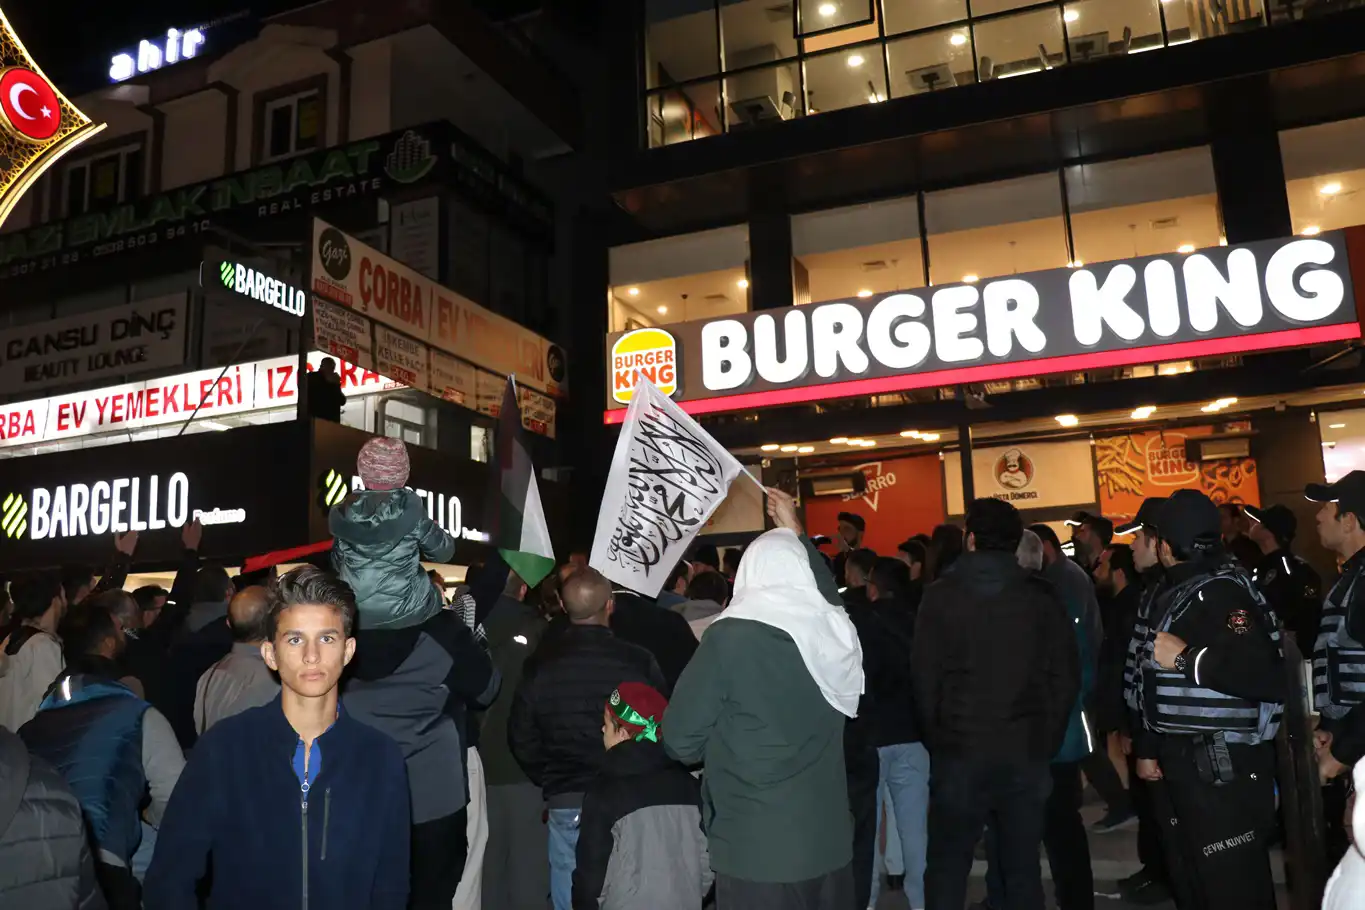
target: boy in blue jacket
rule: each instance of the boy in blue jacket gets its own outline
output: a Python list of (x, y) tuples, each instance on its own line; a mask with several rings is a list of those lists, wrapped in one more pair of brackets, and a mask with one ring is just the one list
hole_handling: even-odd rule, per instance
[(200, 738), (169, 802), (144, 888), (144, 910), (198, 910), (196, 890), (212, 856), (213, 875), (208, 907), (261, 910), (347, 910), (405, 910), (409, 888), (409, 795), (403, 756), (394, 741), (349, 716), (338, 704), (338, 686), (342, 672), (355, 653), (356, 603), (351, 589), (328, 573), (306, 565), (282, 576), (270, 586), (268, 640), (260, 646), (266, 665), (279, 673), (282, 689), (275, 701), (219, 722)]

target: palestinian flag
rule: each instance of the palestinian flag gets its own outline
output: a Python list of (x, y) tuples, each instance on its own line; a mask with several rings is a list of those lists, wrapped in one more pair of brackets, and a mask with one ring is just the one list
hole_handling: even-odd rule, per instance
[(519, 409), (514, 379), (508, 378), (498, 422), (496, 444), (498, 471), (496, 522), (493, 542), (503, 559), (529, 586), (534, 587), (556, 567), (552, 546)]

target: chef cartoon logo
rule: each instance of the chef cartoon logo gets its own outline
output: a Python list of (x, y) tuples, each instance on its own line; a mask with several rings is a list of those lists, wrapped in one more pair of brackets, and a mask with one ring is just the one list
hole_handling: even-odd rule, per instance
[(1011, 448), (1001, 455), (995, 466), (995, 476), (998, 484), (1003, 488), (1009, 490), (1022, 490), (1032, 482), (1035, 470), (1032, 460), (1020, 448)]

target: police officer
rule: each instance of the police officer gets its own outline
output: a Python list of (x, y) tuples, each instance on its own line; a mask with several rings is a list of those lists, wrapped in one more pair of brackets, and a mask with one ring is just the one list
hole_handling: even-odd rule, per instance
[(1260, 548), (1263, 555), (1253, 571), (1253, 577), (1281, 621), (1286, 632), (1290, 633), (1304, 655), (1311, 654), (1318, 631), (1321, 608), (1321, 578), (1315, 570), (1291, 551), (1290, 547), (1296, 533), (1297, 521), (1292, 511), (1284, 505), (1276, 504), (1264, 509), (1251, 506), (1245, 506), (1245, 513), (1252, 521), (1247, 537)]
[(1138, 858), (1142, 865), (1138, 872), (1118, 881), (1120, 893), (1125, 901), (1146, 905), (1163, 902), (1171, 896), (1167, 862), (1160, 838), (1158, 806), (1163, 803), (1162, 783), (1142, 781), (1136, 774), (1136, 759), (1132, 744), (1134, 731), (1142, 728), (1137, 689), (1137, 656), (1146, 640), (1151, 609), (1164, 588), (1164, 573), (1159, 561), (1153, 523), (1166, 497), (1152, 497), (1144, 500), (1132, 521), (1118, 526), (1114, 531), (1114, 538), (1124, 540), (1131, 538), (1132, 559), (1139, 578), (1132, 584), (1139, 589), (1136, 617), (1127, 642), (1124, 670), (1123, 691), (1127, 717), (1121, 735), (1124, 751), (1128, 758), (1130, 796), (1138, 818)]
[(1324, 783), (1335, 781), (1324, 792), (1324, 810), (1329, 832), (1329, 861), (1334, 861), (1346, 851), (1345, 833), (1341, 826), (1345, 806), (1348, 771), (1365, 753), (1365, 659), (1365, 559), (1365, 471), (1352, 471), (1333, 484), (1309, 484), (1304, 491), (1308, 499), (1323, 504), (1316, 517), (1321, 544), (1342, 559), (1342, 574), (1328, 594), (1322, 609), (1319, 631), (1313, 651), (1314, 704), (1321, 717), (1316, 741), (1320, 776)]
[(1138, 771), (1143, 780), (1164, 780), (1173, 812), (1163, 832), (1166, 848), (1177, 856), (1195, 905), (1206, 910), (1274, 910), (1277, 904), (1267, 848), (1276, 823), (1274, 738), (1279, 726), (1287, 686), (1277, 617), (1247, 572), (1221, 548), (1219, 509), (1199, 491), (1179, 490), (1163, 505), (1156, 519), (1159, 558), (1166, 571), (1168, 587), (1157, 603), (1139, 666), (1144, 728), (1151, 734), (1140, 745)]

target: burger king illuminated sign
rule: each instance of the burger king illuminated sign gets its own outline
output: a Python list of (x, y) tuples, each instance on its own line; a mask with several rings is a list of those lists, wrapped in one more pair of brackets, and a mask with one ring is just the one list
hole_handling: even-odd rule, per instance
[(677, 347), (674, 337), (667, 331), (657, 328), (646, 328), (632, 331), (620, 336), (612, 346), (611, 357), (612, 368), (611, 395), (616, 402), (628, 404), (632, 398), (636, 375), (642, 375), (666, 395), (672, 395), (678, 388)]

